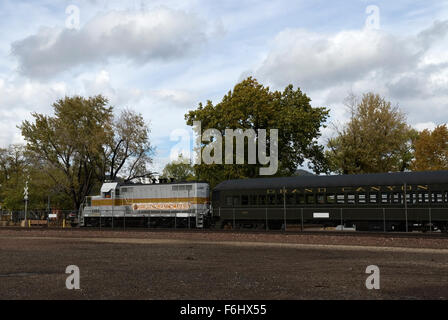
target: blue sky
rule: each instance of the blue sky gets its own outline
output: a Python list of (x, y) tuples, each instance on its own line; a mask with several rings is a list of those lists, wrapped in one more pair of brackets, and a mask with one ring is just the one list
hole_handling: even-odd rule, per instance
[[(183, 114), (209, 99), (218, 102), (237, 82), (250, 75), (274, 89), (281, 89), (289, 83), (301, 88), (311, 97), (313, 106), (325, 106), (331, 109), (331, 123), (337, 125), (344, 123), (348, 116), (343, 101), (350, 91), (357, 95), (372, 90), (383, 95), (406, 112), (409, 123), (418, 129), (431, 128), (448, 120), (448, 1), (324, 1), (320, 0), (296, 1), (257, 1), (253, 0), (227, 1), (180, 1), (174, 0), (158, 1), (52, 0), (36, 1), (2, 0), (0, 4), (0, 147), (23, 142), (16, 126), (24, 119), (30, 119), (30, 112), (51, 113), (51, 103), (59, 97), (77, 94), (88, 95), (105, 94), (116, 108), (132, 108), (143, 114), (152, 127), (151, 138), (157, 150), (153, 169), (160, 170), (168, 160), (172, 149), (178, 142), (169, 139), (186, 128)], [(378, 9), (378, 25), (368, 28), (365, 22), (373, 16), (365, 10), (372, 5)], [(79, 11), (79, 25), (67, 24), (70, 14), (65, 11), (73, 4)], [(335, 133), (330, 125), (323, 133), (322, 142)]]

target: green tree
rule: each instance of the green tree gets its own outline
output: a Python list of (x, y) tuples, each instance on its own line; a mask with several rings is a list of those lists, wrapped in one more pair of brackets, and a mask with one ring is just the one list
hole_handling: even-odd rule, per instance
[(54, 186), (59, 186), (64, 193), (71, 198), (73, 208), (77, 209), (87, 195), (91, 194), (94, 187), (99, 185), (108, 175), (114, 179), (122, 172), (127, 180), (145, 175), (146, 166), (150, 160), (151, 147), (148, 138), (149, 130), (140, 115), (130, 111), (125, 111), (115, 120), (113, 113), (113, 108), (108, 106), (108, 100), (100, 95), (93, 97), (85, 98), (78, 96), (63, 98), (53, 104), (54, 116), (33, 113), (34, 122), (23, 121), (20, 128), (27, 143), (27, 149), (44, 172), (51, 180)]
[(50, 196), (51, 198), (51, 206), (58, 208), (67, 208), (70, 199), (62, 193), (53, 191), (56, 186), (48, 177), (42, 167), (43, 164), (35, 160), (29, 152), (27, 152), (25, 146), (19, 145), (12, 145), (5, 149), (0, 150), (0, 166), (1, 170), (0, 179), (0, 201), (3, 205), (3, 209), (12, 210), (23, 210), (24, 206), (24, 197), (23, 192), (26, 181), (28, 180), (29, 196), (28, 208), (31, 210), (45, 210)]
[(391, 103), (377, 94), (368, 93), (363, 95), (361, 102), (353, 95), (348, 97), (347, 104), (351, 112), (351, 119), (341, 130), (337, 129), (338, 133), (336, 137), (332, 138), (328, 142), (326, 155), (332, 171), (347, 174), (403, 171), (409, 167), (412, 159), (412, 140), (416, 133), (406, 122), (404, 114), (396, 107), (392, 107)]
[[(219, 130), (222, 136), (225, 136), (225, 129), (254, 129), (256, 133), (261, 129), (279, 129), (278, 149), (279, 155), (279, 169), (276, 175), (292, 175), (298, 167), (307, 159), (314, 171), (319, 172), (326, 171), (325, 159), (322, 146), (318, 146), (317, 139), (320, 135), (320, 129), (327, 118), (329, 112), (324, 108), (313, 108), (310, 104), (311, 99), (299, 89), (294, 89), (292, 85), (287, 86), (283, 91), (273, 91), (259, 83), (251, 77), (235, 85), (233, 90), (223, 97), (222, 101), (215, 105), (209, 100), (204, 106), (201, 102), (196, 110), (188, 112), (185, 116), (188, 125), (192, 126), (194, 121), (201, 121), (202, 131), (211, 128)], [(195, 170), (198, 177), (208, 181), (213, 185), (225, 179), (257, 177), (261, 166), (257, 164), (222, 165), (218, 164), (208, 165), (195, 165)], [(268, 146), (270, 141), (268, 134)]]
[(189, 159), (185, 158), (181, 153), (177, 159), (167, 164), (163, 169), (162, 178), (172, 178), (177, 181), (186, 181), (194, 179), (194, 169)]
[(411, 170), (417, 171), (448, 170), (448, 129), (446, 125), (441, 125), (436, 127), (433, 131), (426, 129), (419, 133), (418, 137), (415, 139), (413, 147), (414, 149), (414, 160), (412, 161)]
[(118, 117), (114, 118), (112, 125), (113, 135), (109, 136), (108, 142), (104, 145), (103, 152), (103, 158), (107, 161), (100, 161), (100, 166), (102, 166), (104, 178), (115, 180), (120, 177), (126, 182), (136, 179), (152, 175), (147, 166), (152, 163), (152, 157), (154, 150), (149, 140), (149, 135), (150, 131), (149, 126), (144, 120), (142, 115), (128, 109), (122, 111)]

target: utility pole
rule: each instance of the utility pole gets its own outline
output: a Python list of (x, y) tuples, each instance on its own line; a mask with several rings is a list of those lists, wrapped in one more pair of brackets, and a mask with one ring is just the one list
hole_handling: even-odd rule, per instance
[(26, 183), (24, 188), (24, 192), (25, 208), (25, 228), (27, 225), (27, 211), (28, 195), (28, 180), (29, 176), (26, 181)]
[(408, 184), (404, 183), (404, 199), (405, 215), (405, 225), (406, 223), (405, 228), (406, 232), (408, 232), (408, 217), (407, 200), (407, 195), (406, 193), (407, 185)]

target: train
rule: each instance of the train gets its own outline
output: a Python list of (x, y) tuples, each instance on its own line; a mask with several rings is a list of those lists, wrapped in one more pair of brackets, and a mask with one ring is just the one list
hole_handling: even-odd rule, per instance
[(433, 231), (448, 232), (448, 171), (431, 171), (429, 172), (400, 172), (344, 175), (276, 177), (229, 180), (220, 183), (211, 190), (206, 182), (190, 182), (142, 185), (130, 185), (108, 182), (102, 185), (101, 195), (88, 199), (80, 211), (81, 226), (108, 225), (128, 223), (134, 225), (152, 226), (224, 229), (299, 230), (309, 229), (375, 231)]
[(79, 210), (79, 225), (84, 226), (108, 226), (113, 227), (118, 226), (177, 227), (204, 228), (204, 221), (210, 214), (209, 184), (201, 182), (189, 182), (157, 184), (132, 184), (107, 181), (101, 186), (100, 195), (86, 198)]

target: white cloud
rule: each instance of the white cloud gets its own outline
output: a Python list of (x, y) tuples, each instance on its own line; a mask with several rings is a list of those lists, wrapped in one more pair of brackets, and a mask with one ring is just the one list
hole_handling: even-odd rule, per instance
[(207, 24), (195, 16), (182, 11), (160, 7), (154, 10), (137, 12), (125, 11), (113, 11), (97, 16), (88, 22), (78, 30), (69, 29), (60, 27), (43, 27), (36, 33), (12, 44), (12, 53), (18, 58), (20, 71), (24, 75), (35, 78), (44, 78), (54, 76), (60, 73), (83, 65), (100, 64), (123, 58), (128, 61), (139, 65), (154, 61), (168, 61), (185, 56), (198, 49), (207, 39)]
[(426, 122), (422, 123), (418, 123), (413, 126), (416, 130), (421, 131), (425, 130), (426, 129), (431, 130), (431, 131), (436, 128), (437, 125), (433, 122)]
[(35, 112), (51, 114), (51, 106), (54, 101), (64, 96), (67, 90), (66, 84), (62, 82), (54, 82), (47, 84), (43, 84), (32, 81), (17, 81), (0, 79), (0, 147), (4, 147), (12, 143), (23, 143), (23, 139), (17, 126), (24, 120), (29, 120), (31, 117), (31, 111)]
[[(377, 92), (398, 105), (408, 116), (411, 124), (432, 122), (436, 114), (439, 122), (448, 122), (448, 48), (446, 40), (448, 32), (448, 21), (436, 21), (432, 26), (413, 36), (403, 37), (376, 30), (362, 30), (342, 31), (331, 34), (317, 33), (299, 29), (288, 29), (279, 33), (273, 42), (265, 59), (255, 71), (255, 76), (264, 82), (270, 83), (277, 87), (282, 87), (290, 83), (300, 87), (315, 100), (330, 108), (333, 121), (345, 121), (347, 118), (341, 104), (343, 97), (352, 92), (358, 95), (370, 91)], [(435, 112), (424, 112), (430, 107)]]

